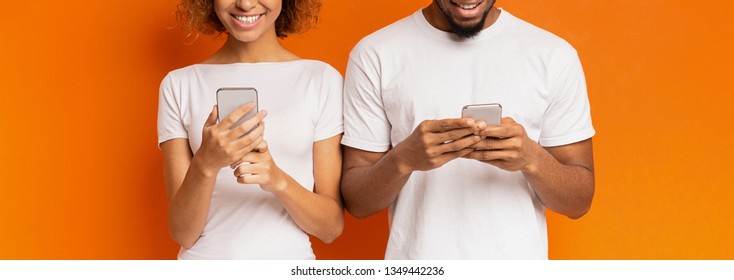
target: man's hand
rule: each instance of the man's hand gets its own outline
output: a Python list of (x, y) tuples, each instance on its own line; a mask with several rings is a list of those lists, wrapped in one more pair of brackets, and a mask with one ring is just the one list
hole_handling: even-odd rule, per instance
[(457, 119), (428, 120), (424, 121), (415, 129), (411, 135), (401, 142), (393, 149), (400, 173), (406, 174), (416, 170), (429, 170), (437, 168), (454, 159), (467, 155), (474, 150), (471, 146), (479, 142), (482, 138), (474, 133), (480, 132), (484, 127), (484, 122), (478, 123), (471, 119), (463, 118)]
[(476, 134), (486, 138), (470, 147), (477, 149), (463, 157), (482, 161), (508, 171), (521, 171), (535, 191), (542, 203), (552, 211), (563, 214), (571, 218), (576, 219), (582, 216), (589, 210), (594, 192), (593, 152), (591, 139), (561, 146), (545, 148), (528, 137), (525, 128), (510, 118), (503, 118), (500, 126), (487, 127)]
[(543, 149), (540, 145), (528, 137), (524, 127), (508, 117), (502, 119), (500, 126), (489, 126), (476, 133), (484, 139), (471, 146), (475, 150), (463, 156), (463, 157), (482, 161), (507, 171), (532, 171), (537, 169), (537, 163), (538, 151)]

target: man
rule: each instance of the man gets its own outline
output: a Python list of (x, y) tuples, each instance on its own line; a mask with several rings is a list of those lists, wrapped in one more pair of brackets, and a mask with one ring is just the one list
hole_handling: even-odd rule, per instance
[[(390, 207), (390, 233), (386, 255), (386, 259), (547, 259), (547, 238), (545, 208), (575, 219), (584, 215), (589, 209), (594, 191), (593, 159), (591, 138), (594, 134), (583, 72), (576, 51), (562, 39), (529, 24), (494, 6), (493, 0), (435, 0), (429, 6), (363, 39), (351, 53), (345, 81), (345, 133), (342, 143), (345, 147), (342, 191), (348, 211), (360, 219)], [(501, 103), (504, 117), (499, 126), (487, 126), (485, 122), (458, 117), (464, 104)]]

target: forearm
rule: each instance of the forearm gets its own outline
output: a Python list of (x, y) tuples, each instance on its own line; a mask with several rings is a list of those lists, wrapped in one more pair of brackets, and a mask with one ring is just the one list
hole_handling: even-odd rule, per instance
[(276, 197), (286, 209), (289, 214), (300, 228), (306, 232), (315, 236), (326, 243), (330, 243), (341, 235), (344, 226), (343, 215), (343, 210), (338, 202), (330, 197), (309, 191), (302, 186), (291, 177), (283, 172), (283, 181), (284, 187), (273, 193)]
[(542, 147), (538, 146), (536, 163), (526, 170), (522, 171), (524, 175), (544, 205), (552, 211), (562, 214), (574, 219), (582, 217), (589, 210), (594, 193), (594, 177), (593, 170), (581, 165), (568, 164), (564, 164), (558, 161)]
[(180, 187), (169, 204), (169, 211), (168, 215), (169, 223), (169, 229), (174, 240), (182, 246), (186, 248), (192, 247), (203, 231), (207, 221), (208, 211), (211, 201), (212, 193), (216, 179), (217, 171), (205, 168), (199, 161), (194, 158)]
[(395, 159), (395, 150), (391, 150), (381, 158), (374, 165), (368, 166), (359, 166), (350, 168), (343, 173), (342, 180), (341, 189), (346, 208), (351, 214), (358, 218), (364, 218), (380, 211), (388, 207), (396, 198), (409, 178), (412, 171), (407, 169)]

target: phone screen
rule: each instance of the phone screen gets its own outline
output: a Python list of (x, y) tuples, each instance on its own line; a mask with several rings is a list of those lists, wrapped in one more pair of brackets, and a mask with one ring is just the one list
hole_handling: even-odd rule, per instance
[(218, 119), (220, 122), (234, 111), (244, 105), (251, 102), (255, 103), (255, 108), (241, 118), (233, 125), (229, 128), (231, 129), (241, 124), (248, 119), (253, 117), (258, 111), (258, 96), (255, 88), (220, 88), (217, 92)]
[(498, 126), (501, 124), (502, 112), (502, 108), (500, 104), (496, 103), (489, 104), (479, 104), (467, 105), (463, 107), (462, 112), (462, 118), (471, 118), (478, 121), (480, 120), (484, 121), (487, 125), (494, 126)]

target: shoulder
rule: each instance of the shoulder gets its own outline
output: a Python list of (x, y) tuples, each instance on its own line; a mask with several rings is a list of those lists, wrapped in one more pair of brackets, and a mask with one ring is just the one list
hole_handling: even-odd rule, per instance
[(320, 77), (326, 80), (343, 80), (342, 76), (339, 71), (329, 64), (322, 61), (305, 59), (298, 61), (302, 64), (300, 64), (304, 71), (309, 73), (315, 77)]
[(191, 77), (195, 74), (195, 69), (196, 65), (191, 65), (184, 67), (173, 70), (167, 73), (162, 82), (162, 84), (166, 84), (170, 85), (179, 84), (183, 81)]
[(573, 46), (564, 39), (548, 31), (536, 26), (513, 15), (508, 12), (503, 10), (507, 26), (504, 31), (504, 35), (517, 42), (521, 45), (520, 48), (531, 52), (537, 52), (552, 56), (559, 56), (567, 59), (577, 56), (577, 52)]
[(414, 18), (416, 14), (414, 13), (378, 30), (362, 38), (353, 49), (351, 53), (353, 55), (372, 52), (382, 50), (386, 50), (395, 49), (391, 46), (399, 45), (404, 41), (409, 39), (410, 34), (414, 34), (417, 27)]

